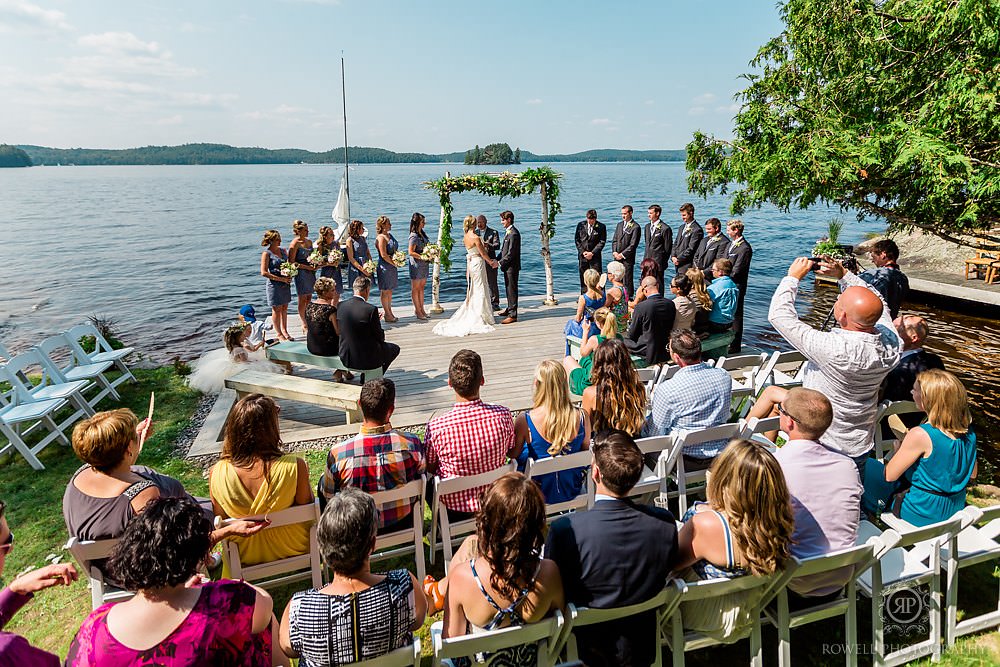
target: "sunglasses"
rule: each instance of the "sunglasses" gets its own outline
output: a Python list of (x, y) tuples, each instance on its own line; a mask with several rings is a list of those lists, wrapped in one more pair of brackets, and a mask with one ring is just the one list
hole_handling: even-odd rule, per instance
[(785, 410), (782, 403), (778, 403), (776, 407), (779, 413), (787, 417), (793, 421), (797, 423), (798, 421), (797, 419)]
[(13, 549), (14, 545), (14, 537), (13, 532), (10, 532), (6, 541), (2, 544), (0, 544), (0, 554), (6, 555), (10, 553)]

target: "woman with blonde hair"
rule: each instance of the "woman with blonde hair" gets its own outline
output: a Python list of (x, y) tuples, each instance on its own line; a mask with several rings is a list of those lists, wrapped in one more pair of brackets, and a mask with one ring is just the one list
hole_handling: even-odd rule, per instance
[[(312, 503), (313, 497), (307, 464), (303, 458), (283, 452), (278, 420), (278, 406), (271, 398), (258, 394), (251, 394), (237, 401), (225, 424), (223, 448), (220, 459), (209, 471), (209, 490), (215, 514), (224, 519), (253, 517), (267, 519), (268, 515), (290, 507)], [(241, 562), (248, 565), (278, 560), (307, 553), (309, 549), (309, 527), (303, 523), (272, 528), (260, 534), (237, 540)]]
[(378, 254), (377, 273), (377, 282), (380, 293), (380, 298), (384, 313), (384, 320), (388, 323), (393, 323), (399, 320), (392, 314), (392, 294), (398, 284), (398, 269), (393, 260), (393, 255), (398, 251), (398, 242), (390, 232), (391, 222), (387, 216), (382, 215), (376, 219), (376, 246)]
[[(590, 426), (586, 413), (573, 406), (569, 393), (566, 372), (560, 363), (554, 360), (544, 360), (536, 368), (534, 381), (533, 408), (519, 415), (515, 421), (515, 442), (510, 458), (517, 460), (519, 469), (523, 470), (529, 459), (539, 460), (589, 449), (590, 437)], [(548, 504), (553, 504), (568, 501), (579, 495), (584, 484), (585, 467), (543, 475), (536, 479)]]
[(301, 220), (295, 220), (291, 226), (296, 237), (290, 244), (288, 251), (288, 255), (295, 264), (298, 271), (294, 279), (297, 296), (297, 312), (301, 322), (302, 333), (306, 333), (305, 310), (311, 298), (316, 277), (316, 267), (308, 261), (313, 247), (313, 241), (308, 238), (309, 230), (307, 223)]
[(955, 375), (947, 371), (932, 369), (918, 375), (912, 391), (913, 398), (918, 408), (927, 413), (927, 422), (909, 430), (890, 458), (883, 464), (873, 459), (868, 459), (864, 473), (865, 493), (863, 499), (865, 509), (877, 514), (890, 503), (894, 494), (906, 492), (894, 513), (915, 526), (924, 526), (947, 519), (965, 506), (967, 486), (978, 473), (976, 437), (971, 427), (972, 420), (965, 387)]
[(363, 222), (359, 220), (352, 220), (348, 227), (348, 237), (346, 245), (346, 253), (348, 264), (347, 289), (352, 290), (355, 278), (362, 275), (369, 278), (373, 277), (364, 268), (364, 264), (371, 259), (370, 251), (365, 238), (366, 231)]
[(594, 353), (591, 385), (583, 391), (582, 409), (588, 414), (593, 432), (609, 429), (619, 429), (637, 438), (644, 424), (647, 399), (644, 385), (640, 380), (629, 353), (621, 339), (609, 339), (599, 345)]
[(261, 245), (266, 247), (261, 256), (260, 269), (261, 275), (267, 279), (267, 301), (272, 310), (272, 321), (279, 340), (294, 340), (287, 332), (287, 315), (288, 305), (291, 300), (291, 286), (292, 278), (282, 274), (281, 265), (288, 260), (288, 255), (281, 246), (281, 236), (277, 230), (271, 229), (264, 233)]
[(334, 263), (329, 261), (329, 256), (333, 250), (340, 251), (340, 245), (335, 239), (335, 230), (330, 226), (321, 226), (319, 232), (319, 237), (316, 244), (317, 250), (327, 259), (321, 264), (320, 277), (332, 279), (335, 286), (335, 291), (331, 296), (331, 303), (334, 307), (338, 306), (340, 295), (344, 291), (343, 277), (341, 266), (341, 262)]
[(579, 362), (568, 354), (563, 361), (563, 366), (569, 380), (569, 389), (573, 394), (582, 395), (591, 382), (594, 354), (600, 344), (606, 340), (622, 338), (617, 329), (617, 319), (614, 313), (608, 307), (601, 307), (594, 312), (594, 324), (599, 328), (598, 335), (590, 336), (590, 326), (584, 332), (580, 348), (580, 357)]
[(707, 288), (704, 274), (702, 270), (691, 267), (684, 275), (690, 280), (691, 284), (689, 291), (689, 297), (694, 303), (697, 308), (694, 320), (697, 329), (701, 329), (708, 325), (708, 318), (711, 312), (713, 306), (713, 302)]
[[(790, 545), (794, 524), (790, 496), (780, 464), (762, 444), (746, 440), (732, 440), (716, 458), (712, 465), (707, 488), (707, 502), (697, 502), (687, 510), (682, 520), (684, 524), (678, 534), (678, 559), (675, 572), (691, 569), (683, 574), (688, 581), (770, 575), (781, 568), (790, 556)], [(681, 609), (685, 630), (696, 630), (720, 639), (734, 639), (745, 635), (753, 623), (752, 613), (757, 601), (743, 592), (686, 604)]]
[[(583, 337), (585, 333), (596, 335), (599, 331), (598, 327), (593, 321), (594, 312), (599, 308), (604, 306), (606, 301), (606, 295), (599, 285), (601, 274), (593, 268), (588, 268), (583, 275), (583, 280), (585, 287), (585, 292), (578, 297), (576, 313), (566, 324), (564, 331), (566, 336)], [(570, 352), (569, 344), (567, 341), (566, 354)]]
[(469, 214), (463, 221), (464, 236), (463, 241), (466, 249), (467, 275), (467, 295), (465, 301), (447, 321), (439, 322), (433, 329), (433, 334), (450, 337), (461, 337), (472, 334), (493, 332), (495, 321), (487, 279), (486, 268), (487, 264), (495, 268), (499, 265), (497, 261), (490, 259), (482, 240), (475, 232), (476, 218)]

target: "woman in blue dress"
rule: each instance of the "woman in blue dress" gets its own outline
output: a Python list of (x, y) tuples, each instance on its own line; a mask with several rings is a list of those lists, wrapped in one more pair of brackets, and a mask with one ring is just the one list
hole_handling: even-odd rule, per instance
[(261, 275), (267, 279), (267, 301), (272, 310), (272, 321), (276, 334), (280, 340), (294, 340), (287, 332), (287, 315), (288, 305), (291, 300), (291, 286), (292, 278), (281, 274), (281, 264), (287, 260), (288, 256), (281, 246), (281, 236), (277, 230), (272, 229), (265, 232), (261, 245), (267, 247), (262, 253), (260, 267)]
[(296, 237), (291, 243), (288, 250), (288, 255), (296, 264), (298, 271), (294, 280), (296, 289), (298, 306), (297, 312), (300, 319), (303, 335), (307, 332), (305, 316), (305, 311), (311, 299), (316, 277), (316, 267), (309, 262), (309, 256), (313, 248), (313, 242), (308, 237), (309, 230), (307, 224), (300, 220), (295, 220), (292, 225), (293, 231)]
[(933, 369), (919, 374), (913, 388), (913, 398), (916, 405), (927, 413), (927, 422), (909, 430), (889, 460), (884, 464), (870, 458), (865, 466), (863, 507), (874, 514), (893, 505), (893, 495), (906, 491), (895, 513), (902, 519), (916, 526), (924, 526), (946, 520), (965, 507), (967, 485), (977, 474), (976, 436), (971, 429), (971, 417), (965, 388), (956, 376), (946, 371)]
[[(589, 449), (591, 437), (589, 419), (583, 411), (573, 406), (569, 395), (567, 375), (562, 365), (554, 360), (543, 360), (535, 370), (533, 408), (519, 416), (515, 422), (515, 442), (511, 457), (517, 460), (519, 469), (523, 471), (529, 459), (539, 460)], [(586, 468), (577, 468), (543, 475), (533, 479), (539, 484), (547, 504), (554, 504), (571, 500), (580, 494), (585, 482)]]
[(411, 218), (408, 241), (408, 261), (411, 290), (411, 297), (414, 307), (415, 316), (421, 320), (430, 319), (425, 309), (424, 302), (425, 289), (428, 276), (429, 262), (421, 256), (430, 239), (424, 231), (425, 218), (420, 212), (415, 212)]
[[(583, 337), (583, 325), (585, 321), (589, 322), (589, 336), (595, 336), (600, 332), (599, 328), (594, 322), (594, 312), (605, 305), (607, 297), (599, 285), (601, 275), (596, 269), (586, 269), (583, 277), (586, 288), (586, 293), (579, 295), (576, 314), (568, 321), (563, 332), (568, 336)], [(566, 355), (570, 355), (570, 348), (568, 340), (566, 346)]]
[(393, 323), (399, 320), (392, 314), (392, 294), (398, 283), (398, 268), (393, 261), (393, 255), (398, 249), (398, 242), (390, 232), (391, 226), (389, 218), (383, 215), (378, 217), (376, 221), (376, 246), (378, 254), (377, 273), (377, 280), (381, 302), (384, 312), (384, 320), (388, 323)]
[[(320, 271), (320, 276), (332, 279), (335, 285), (335, 292), (331, 298), (332, 305), (336, 307), (344, 288), (341, 266), (343, 262), (333, 263), (327, 259), (321, 266)], [(340, 251), (340, 247), (335, 238), (335, 233), (332, 227), (328, 226), (321, 226), (319, 233), (319, 238), (316, 245), (319, 252), (328, 258), (330, 253), (334, 250)]]
[(352, 220), (348, 227), (348, 238), (346, 244), (346, 251), (348, 267), (347, 283), (346, 288), (349, 292), (353, 290), (354, 281), (359, 275), (372, 279), (371, 275), (363, 268), (364, 264), (371, 259), (370, 251), (365, 238), (366, 230), (361, 220)]

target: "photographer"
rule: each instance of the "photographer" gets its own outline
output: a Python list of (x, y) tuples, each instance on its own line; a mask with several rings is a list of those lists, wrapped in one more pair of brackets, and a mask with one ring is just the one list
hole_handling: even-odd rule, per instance
[(901, 303), (908, 293), (909, 285), (907, 276), (900, 270), (897, 262), (899, 255), (899, 249), (896, 243), (890, 239), (882, 239), (871, 244), (868, 253), (875, 266), (859, 274), (860, 278), (876, 289), (887, 303), (893, 319), (897, 318)]

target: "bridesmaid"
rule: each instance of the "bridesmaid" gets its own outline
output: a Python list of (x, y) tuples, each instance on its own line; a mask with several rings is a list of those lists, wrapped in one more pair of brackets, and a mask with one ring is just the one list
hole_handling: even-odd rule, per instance
[(260, 271), (262, 276), (268, 279), (267, 286), (267, 301), (272, 309), (272, 321), (279, 340), (294, 340), (287, 332), (287, 317), (288, 305), (291, 299), (290, 277), (282, 276), (280, 272), (281, 264), (287, 260), (288, 255), (281, 246), (281, 236), (277, 230), (272, 229), (265, 232), (261, 245), (267, 248), (261, 255)]
[[(336, 307), (338, 304), (344, 288), (343, 281), (343, 275), (341, 269), (341, 264), (334, 264), (326, 261), (321, 265), (320, 276), (332, 279), (335, 285), (335, 291), (331, 297), (331, 304)], [(334, 249), (340, 250), (340, 246), (335, 239), (335, 233), (332, 227), (328, 226), (322, 226), (319, 231), (319, 238), (316, 245), (318, 250), (326, 257)]]
[(416, 317), (421, 320), (430, 319), (425, 309), (425, 289), (428, 276), (429, 262), (422, 258), (421, 254), (430, 240), (423, 230), (425, 225), (425, 218), (420, 212), (415, 212), (412, 216), (409, 229), (408, 248), (408, 257), (409, 273), (411, 284), (411, 296)]
[(363, 222), (359, 220), (352, 220), (348, 228), (348, 238), (346, 246), (348, 265), (348, 279), (346, 287), (348, 291), (353, 290), (354, 279), (362, 275), (371, 279), (371, 275), (362, 268), (365, 262), (371, 259), (370, 252), (365, 237), (365, 230)]
[(398, 249), (398, 241), (390, 234), (391, 224), (389, 218), (383, 215), (378, 217), (376, 221), (376, 246), (379, 257), (377, 267), (377, 279), (385, 322), (390, 323), (398, 322), (398, 318), (394, 316), (391, 309), (393, 292), (396, 288), (398, 283), (398, 270), (392, 259), (394, 254)]
[(295, 277), (295, 284), (297, 296), (297, 310), (303, 334), (307, 332), (305, 316), (305, 311), (311, 299), (316, 277), (315, 273), (316, 267), (309, 263), (308, 259), (313, 247), (313, 243), (308, 237), (309, 230), (307, 224), (300, 220), (295, 220), (292, 225), (293, 231), (296, 237), (291, 243), (288, 250), (288, 255), (300, 270)]

